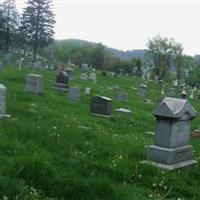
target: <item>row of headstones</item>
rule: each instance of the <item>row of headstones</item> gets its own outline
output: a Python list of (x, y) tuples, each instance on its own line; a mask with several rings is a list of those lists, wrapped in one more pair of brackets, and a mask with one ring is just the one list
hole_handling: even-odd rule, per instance
[[(158, 107), (154, 113), (157, 122), (156, 126), (156, 130), (154, 140), (154, 145), (149, 146), (147, 153), (147, 160), (142, 162), (142, 163), (155, 166), (169, 170), (173, 170), (179, 168), (190, 166), (195, 166), (197, 163), (197, 161), (192, 159), (192, 146), (188, 144), (190, 136), (191, 126), (192, 119), (196, 117), (197, 113), (191, 105), (188, 100), (183, 99), (179, 99), (166, 97)], [(92, 98), (91, 105), (90, 109), (92, 114), (105, 117), (112, 117), (112, 102), (110, 98), (100, 96), (96, 96)], [(0, 85), (0, 117), (8, 116), (5, 111), (6, 97), (6, 89), (4, 85)], [(27, 79), (27, 90), (33, 89), (34, 82), (35, 78), (41, 82), (41, 76), (34, 76), (34, 79), (30, 74)], [(41, 86), (35, 87), (34, 85), (34, 90), (41, 91)]]

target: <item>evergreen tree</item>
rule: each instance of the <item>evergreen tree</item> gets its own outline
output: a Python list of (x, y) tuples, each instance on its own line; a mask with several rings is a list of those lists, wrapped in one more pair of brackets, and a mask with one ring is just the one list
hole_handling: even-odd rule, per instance
[(53, 30), (55, 22), (54, 18), (54, 14), (52, 10), (52, 0), (28, 0), (27, 2), (27, 6), (24, 10), (21, 21), (21, 24), (20, 31), (25, 40), (27, 44), (31, 46), (33, 50), (33, 61), (34, 63), (36, 59), (36, 55), (38, 47), (43, 47), (47, 46), (51, 43), (53, 42), (53, 38), (54, 32)]
[(19, 23), (19, 15), (16, 9), (14, 0), (5, 0), (0, 6), (0, 36), (1, 34), (0, 43), (1, 44), (0, 46), (3, 50), (3, 47), (5, 51), (8, 52), (10, 47), (12, 47), (13, 44), (16, 37), (18, 27)]

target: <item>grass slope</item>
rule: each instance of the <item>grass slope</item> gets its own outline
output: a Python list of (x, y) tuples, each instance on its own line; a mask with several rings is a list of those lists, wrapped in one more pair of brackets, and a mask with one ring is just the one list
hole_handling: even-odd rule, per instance
[[(18, 72), (13, 66), (3, 70), (0, 74), (1, 83), (7, 87), (7, 112), (12, 118), (0, 119), (0, 199), (53, 200), (63, 199), (76, 200), (127, 200), (166, 199), (170, 200), (183, 199), (199, 199), (200, 193), (200, 169), (192, 170), (184, 170), (173, 172), (167, 172), (151, 167), (141, 165), (139, 162), (145, 159), (145, 153), (148, 145), (152, 144), (153, 137), (144, 133), (148, 131), (154, 131), (155, 121), (152, 114), (157, 105), (156, 98), (160, 93), (160, 87), (152, 82), (147, 83), (150, 89), (148, 95), (153, 100), (154, 104), (145, 104), (137, 93), (132, 87), (137, 88), (142, 81), (125, 76), (114, 79), (102, 75), (98, 71), (97, 78), (98, 82), (95, 84), (89, 81), (84, 81), (77, 79), (70, 82), (70, 86), (81, 86), (81, 102), (72, 102), (68, 99), (66, 94), (55, 91), (51, 88), (55, 81), (55, 72), (49, 71), (31, 71), (27, 69)], [(89, 112), (91, 96), (84, 96), (84, 87), (92, 87), (92, 95), (99, 94), (113, 98), (113, 108), (125, 107), (134, 111), (133, 117), (121, 116), (114, 113), (114, 118), (110, 120), (92, 116)], [(45, 86), (43, 95), (30, 94), (25, 91), (25, 82), (27, 73), (36, 73), (44, 76)], [(115, 100), (116, 90), (109, 91), (106, 86), (117, 85), (121, 88), (118, 90), (129, 94), (129, 102), (120, 102)], [(194, 157), (199, 160), (200, 147), (199, 140), (191, 139), (194, 149)], [(196, 127), (200, 118), (199, 117), (193, 121), (193, 129)], [(196, 100), (191, 102), (197, 110), (200, 110)], [(76, 77), (80, 75), (80, 71), (76, 70)]]

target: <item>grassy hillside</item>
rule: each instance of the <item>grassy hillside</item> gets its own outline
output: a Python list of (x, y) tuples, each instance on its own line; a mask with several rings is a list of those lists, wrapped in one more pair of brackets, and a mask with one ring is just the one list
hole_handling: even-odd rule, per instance
[[(81, 102), (73, 102), (68, 99), (66, 94), (55, 91), (51, 88), (55, 81), (55, 71), (31, 71), (27, 69), (20, 71), (11, 66), (0, 73), (0, 82), (7, 87), (7, 112), (12, 117), (0, 119), (0, 199), (39, 200), (58, 200), (62, 199), (73, 200), (135, 200), (158, 199), (178, 200), (187, 199), (199, 199), (200, 193), (200, 168), (193, 170), (182, 170), (174, 172), (168, 172), (152, 167), (141, 165), (139, 162), (145, 159), (145, 153), (148, 145), (152, 144), (153, 137), (145, 133), (154, 131), (155, 121), (152, 114), (157, 105), (156, 100), (160, 93), (160, 87), (152, 82), (147, 83), (150, 89), (147, 96), (153, 100), (154, 104), (146, 104), (132, 87), (137, 88), (142, 81), (128, 76), (123, 76), (113, 79), (103, 75), (97, 71), (97, 84), (77, 79), (70, 82), (70, 86), (81, 86)], [(133, 117), (121, 116), (113, 112), (114, 118), (110, 120), (92, 116), (89, 111), (91, 96), (84, 96), (84, 87), (92, 87), (92, 95), (98, 94), (113, 98), (113, 108), (125, 107), (133, 111)], [(35, 73), (43, 75), (45, 86), (43, 95), (30, 94), (25, 91), (25, 81), (27, 73)], [(119, 91), (126, 92), (130, 95), (128, 102), (120, 102), (115, 99), (116, 90), (108, 90), (107, 86), (119, 84)], [(200, 147), (198, 139), (190, 139), (194, 149), (194, 157), (199, 160)], [(199, 102), (193, 100), (192, 104), (199, 111)], [(193, 121), (193, 129), (198, 125), (200, 117)], [(76, 70), (76, 76), (80, 77), (80, 71)]]

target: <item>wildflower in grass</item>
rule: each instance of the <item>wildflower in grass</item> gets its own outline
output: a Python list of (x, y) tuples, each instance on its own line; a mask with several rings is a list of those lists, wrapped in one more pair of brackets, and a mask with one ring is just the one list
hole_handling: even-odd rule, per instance
[(8, 200), (8, 197), (7, 196), (3, 196), (3, 200)]
[(142, 178), (142, 175), (140, 174), (137, 176), (140, 178)]
[(149, 198), (153, 198), (153, 195), (151, 194), (149, 194)]
[(156, 187), (156, 183), (153, 183), (153, 187)]
[(164, 189), (167, 190), (167, 186), (164, 186)]

